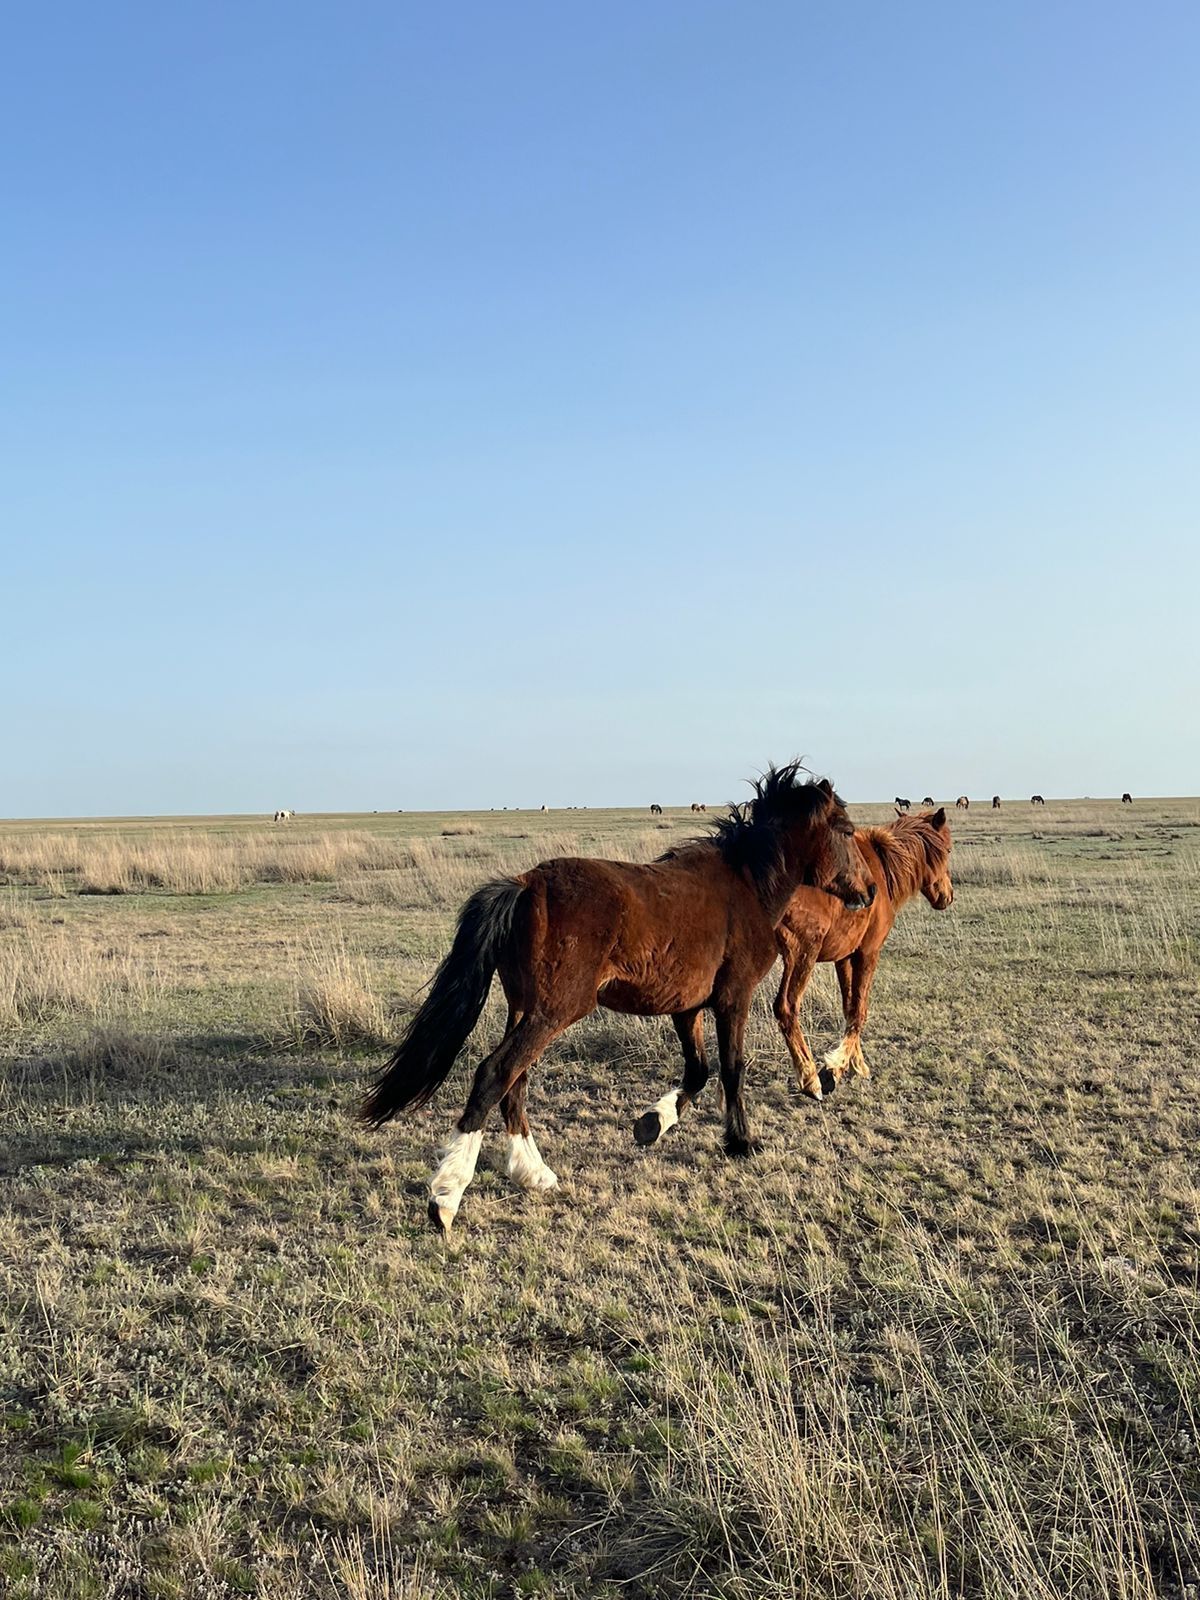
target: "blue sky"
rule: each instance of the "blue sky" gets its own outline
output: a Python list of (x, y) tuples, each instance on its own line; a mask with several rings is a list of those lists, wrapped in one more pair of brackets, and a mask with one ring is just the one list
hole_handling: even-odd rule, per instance
[(1200, 12), (1192, 5), (614, 4), (27, 6), (7, 16), (0, 121), (0, 391), (7, 747), (0, 815), (39, 815), (680, 802), (731, 798), (765, 762), (803, 752), (848, 795), (1197, 793), (1200, 440)]

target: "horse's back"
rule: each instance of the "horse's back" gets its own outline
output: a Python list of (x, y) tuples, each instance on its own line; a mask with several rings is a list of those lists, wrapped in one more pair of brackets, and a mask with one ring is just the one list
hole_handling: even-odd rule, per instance
[(713, 991), (714, 980), (730, 955), (731, 927), (736, 923), (744, 956), (755, 966), (774, 959), (773, 929), (749, 887), (714, 853), (689, 853), (647, 864), (565, 857), (539, 864), (521, 880), (544, 905), (546, 946), (556, 950), (568, 939), (589, 968), (595, 965), (598, 1001), (610, 1009), (639, 1014), (664, 1014), (706, 1003)]

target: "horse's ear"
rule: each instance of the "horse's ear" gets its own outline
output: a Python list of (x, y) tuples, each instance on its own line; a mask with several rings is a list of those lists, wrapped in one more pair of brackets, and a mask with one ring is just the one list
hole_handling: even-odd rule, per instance
[(819, 780), (818, 786), (821, 791), (828, 797), (832, 798), (834, 792), (832, 784), (827, 778)]
[(940, 807), (937, 811), (931, 814), (929, 820), (932, 826), (936, 829), (941, 829), (946, 826), (947, 820), (946, 812), (944, 807)]

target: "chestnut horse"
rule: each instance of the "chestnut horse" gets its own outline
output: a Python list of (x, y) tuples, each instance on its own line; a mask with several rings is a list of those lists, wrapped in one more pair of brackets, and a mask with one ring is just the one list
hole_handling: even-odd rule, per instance
[[(950, 832), (944, 807), (935, 812), (899, 816), (891, 826), (860, 829), (853, 837), (877, 891), (870, 909), (856, 911), (804, 886), (795, 892), (776, 933), (784, 968), (774, 1010), (802, 1089), (817, 1099), (832, 1091), (848, 1070), (870, 1076), (861, 1048), (861, 1034), (866, 1023), (868, 999), (880, 954), (900, 908), (918, 892), (936, 909), (945, 910), (954, 900), (949, 870)], [(841, 1044), (825, 1056), (825, 1069), (819, 1072), (799, 1022), (799, 1003), (817, 962), (836, 962), (846, 1028)]]
[(753, 799), (716, 822), (710, 836), (684, 844), (647, 865), (564, 857), (485, 885), (463, 907), (451, 950), (361, 1112), (375, 1126), (426, 1103), (443, 1082), (483, 1009), (497, 969), (509, 1006), (503, 1041), (479, 1065), (462, 1115), (430, 1183), (429, 1217), (444, 1232), (449, 1231), (478, 1160), (486, 1117), (499, 1103), (510, 1142), (508, 1175), (520, 1188), (550, 1189), (558, 1182), (532, 1139), (525, 1110), (528, 1071), (552, 1040), (599, 1005), (623, 1013), (672, 1016), (685, 1058), (682, 1083), (635, 1123), (637, 1142), (648, 1145), (674, 1123), (708, 1080), (701, 1019), (706, 1008), (715, 1013), (726, 1118), (725, 1149), (741, 1157), (754, 1151), (742, 1100), (743, 1038), (753, 993), (775, 960), (775, 928), (796, 888), (806, 883), (851, 907), (869, 907), (876, 891), (858, 851), (844, 806), (827, 781), (802, 782), (795, 762), (760, 778)]

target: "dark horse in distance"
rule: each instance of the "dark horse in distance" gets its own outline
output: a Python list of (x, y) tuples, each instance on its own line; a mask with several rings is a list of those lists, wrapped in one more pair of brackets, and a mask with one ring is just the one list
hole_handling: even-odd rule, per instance
[(853, 825), (829, 782), (801, 781), (798, 762), (760, 778), (752, 799), (715, 823), (710, 836), (679, 846), (648, 865), (565, 857), (485, 885), (463, 906), (452, 948), (435, 975), (429, 994), (364, 1103), (361, 1115), (374, 1125), (426, 1104), (447, 1076), (482, 1011), (497, 970), (510, 1008), (504, 1038), (477, 1068), (466, 1105), (430, 1183), (429, 1218), (448, 1232), (476, 1168), (485, 1120), (499, 1103), (510, 1142), (508, 1176), (522, 1188), (549, 1189), (558, 1181), (534, 1144), (525, 1110), (528, 1071), (552, 1040), (599, 1005), (625, 1014), (671, 1015), (685, 1055), (682, 1084), (636, 1122), (637, 1142), (652, 1143), (699, 1093), (708, 1078), (703, 1039), (703, 1011), (715, 1012), (726, 1120), (725, 1150), (738, 1157), (754, 1151), (742, 1099), (743, 1039), (753, 993), (776, 958), (775, 928), (795, 890), (806, 883), (850, 907), (869, 907), (876, 889), (853, 842)]
[[(817, 1099), (832, 1091), (848, 1070), (869, 1077), (861, 1045), (870, 991), (881, 952), (901, 906), (920, 892), (935, 909), (946, 910), (954, 899), (948, 864), (952, 841), (944, 807), (934, 812), (899, 817), (889, 826), (858, 830), (854, 837), (877, 891), (869, 910), (853, 910), (804, 886), (795, 891), (776, 933), (784, 970), (774, 1010), (802, 1089)], [(841, 1045), (826, 1055), (824, 1071), (819, 1071), (799, 1023), (799, 1004), (813, 969), (818, 962), (836, 962), (846, 1028)]]

